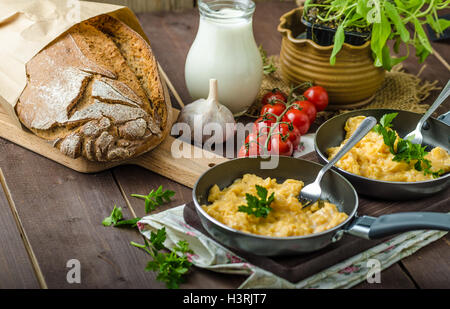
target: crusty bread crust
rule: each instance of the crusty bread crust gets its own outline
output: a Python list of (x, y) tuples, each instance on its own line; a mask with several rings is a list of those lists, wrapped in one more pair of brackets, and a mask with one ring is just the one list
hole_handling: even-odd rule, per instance
[(138, 79), (156, 111), (161, 121), (162, 129), (171, 121), (172, 110), (168, 100), (164, 99), (164, 90), (162, 86), (161, 77), (158, 69), (158, 65), (150, 46), (146, 41), (142, 42), (140, 35), (122, 22), (108, 15), (101, 15), (88, 20), (89, 23), (107, 35), (114, 41), (130, 67)]
[(171, 107), (165, 96), (156, 61), (148, 43), (135, 32), (123, 23), (107, 15), (102, 15), (76, 25), (45, 48), (27, 64), (27, 84), (16, 106), (16, 111), (21, 122), (35, 134), (45, 139), (54, 141), (54, 146), (67, 155), (73, 158), (81, 156), (93, 161), (114, 161), (132, 158), (157, 146), (166, 136), (170, 130), (171, 116)]

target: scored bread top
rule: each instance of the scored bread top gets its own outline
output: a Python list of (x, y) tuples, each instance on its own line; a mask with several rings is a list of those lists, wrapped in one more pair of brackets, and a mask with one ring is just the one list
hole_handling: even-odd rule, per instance
[(132, 158), (157, 146), (168, 134), (171, 121), (171, 106), (165, 98), (157, 64), (149, 45), (143, 38), (123, 23), (107, 15), (102, 15), (76, 25), (49, 45), (26, 64), (28, 82), (16, 106), (18, 117), (25, 126), (40, 137), (54, 141), (54, 145), (65, 154), (74, 158), (81, 156), (93, 161), (113, 161)]

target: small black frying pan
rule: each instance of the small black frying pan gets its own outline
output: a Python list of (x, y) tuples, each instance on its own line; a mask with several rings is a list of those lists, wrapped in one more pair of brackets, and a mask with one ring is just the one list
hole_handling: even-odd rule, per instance
[[(396, 182), (376, 180), (356, 175), (334, 166), (333, 168), (350, 181), (358, 193), (364, 195), (387, 200), (409, 200), (426, 197), (444, 190), (450, 186), (450, 172), (438, 178), (426, 181), (410, 182)], [(350, 118), (359, 115), (368, 116), (373, 116), (378, 120), (385, 114), (395, 112), (399, 113), (393, 121), (393, 129), (397, 131), (401, 137), (414, 130), (422, 115), (415, 113), (406, 111), (389, 109), (370, 109), (354, 111), (336, 116), (330, 119), (320, 126), (316, 133), (315, 142), (315, 150), (321, 163), (327, 163), (328, 159), (326, 150), (331, 147), (339, 146), (345, 137), (344, 123)], [(422, 130), (422, 134), (424, 138), (423, 143), (431, 148), (438, 146), (450, 152), (450, 120), (443, 117), (443, 121), (432, 118), (429, 118), (424, 125)]]
[(331, 229), (322, 232), (304, 236), (282, 237), (263, 236), (244, 232), (229, 227), (210, 216), (202, 209), (201, 205), (208, 205), (207, 198), (211, 187), (216, 183), (221, 190), (231, 185), (235, 179), (240, 178), (247, 172), (264, 178), (268, 177), (276, 178), (279, 183), (289, 178), (300, 180), (307, 184), (313, 182), (322, 166), (317, 163), (297, 158), (280, 156), (278, 166), (273, 169), (261, 169), (261, 163), (266, 160), (260, 157), (234, 159), (219, 164), (205, 172), (198, 180), (193, 189), (193, 199), (196, 211), (201, 220), (203, 227), (216, 239), (229, 247), (246, 251), (258, 255), (270, 256), (299, 254), (318, 250), (340, 239), (346, 233), (369, 239), (378, 238), (406, 231), (424, 229), (450, 230), (450, 214), (446, 214), (431, 212), (415, 212), (384, 215), (377, 218), (366, 216), (359, 217), (356, 215), (358, 207), (358, 195), (349, 181), (335, 171), (329, 170), (324, 176), (321, 183), (322, 197), (337, 205), (338, 209), (346, 213), (348, 217), (343, 223)]

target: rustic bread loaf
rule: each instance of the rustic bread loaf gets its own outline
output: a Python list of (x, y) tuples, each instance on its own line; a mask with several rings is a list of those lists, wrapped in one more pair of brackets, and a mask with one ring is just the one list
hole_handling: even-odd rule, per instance
[(16, 106), (17, 115), (23, 124), (38, 136), (54, 142), (54, 146), (68, 156), (75, 158), (82, 156), (92, 161), (113, 161), (131, 158), (150, 150), (158, 145), (169, 132), (171, 120), (171, 106), (165, 98), (157, 64), (149, 45), (143, 38), (122, 22), (107, 15), (102, 15), (76, 25), (49, 45), (26, 64), (27, 84)]

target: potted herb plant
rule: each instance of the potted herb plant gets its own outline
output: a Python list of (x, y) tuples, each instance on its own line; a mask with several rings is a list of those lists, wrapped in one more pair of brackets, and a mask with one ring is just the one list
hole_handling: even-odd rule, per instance
[[(450, 21), (438, 18), (438, 11), (450, 7), (450, 1), (446, 0), (305, 0), (302, 21), (307, 26), (309, 37), (320, 45), (334, 45), (329, 63), (334, 64), (336, 60), (336, 56), (342, 48), (344, 42), (354, 45), (361, 45), (370, 40), (370, 44), (375, 66), (390, 70), (392, 66), (408, 58), (411, 44), (415, 49), (419, 62), (423, 62), (432, 51), (431, 45), (426, 34), (424, 27), (427, 23), (439, 35), (450, 25)], [(394, 52), (398, 53), (399, 44), (405, 44), (407, 48), (406, 55), (399, 57), (393, 57), (387, 43), (389, 41), (394, 41)], [(408, 31), (409, 26), (413, 31)]]
[[(280, 56), (281, 75), (288, 81), (295, 84), (310, 80), (326, 89), (330, 98), (329, 109), (353, 108), (367, 104), (372, 98), (383, 82), (385, 72), (410, 56), (410, 47), (414, 46), (420, 62), (424, 61), (432, 51), (431, 45), (427, 37), (424, 26), (428, 24), (438, 33), (442, 33), (450, 25), (449, 21), (438, 18), (438, 11), (449, 6), (450, 0), (306, 0), (304, 5), (284, 14), (280, 19), (278, 30), (283, 35)], [(406, 53), (400, 56), (396, 55), (401, 44), (406, 45)], [(392, 52), (389, 47), (388, 41), (394, 42)]]

